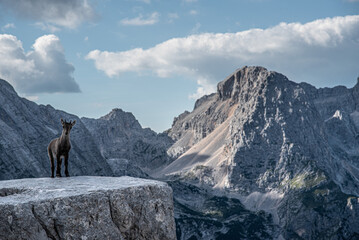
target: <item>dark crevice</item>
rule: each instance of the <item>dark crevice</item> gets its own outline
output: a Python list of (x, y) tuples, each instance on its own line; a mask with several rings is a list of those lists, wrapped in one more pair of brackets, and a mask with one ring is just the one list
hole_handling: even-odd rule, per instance
[(33, 214), (33, 215), (38, 222), (44, 230), (48, 238), (53, 239), (51, 240), (56, 240), (56, 238), (47, 227), (43, 222), (37, 215), (35, 212), (34, 207), (34, 205), (32, 205), (31, 210)]
[(9, 188), (2, 188), (4, 189), (0, 189), (0, 197), (4, 197), (16, 194), (19, 194), (25, 191), (25, 189)]
[(59, 239), (61, 239), (60, 236), (57, 226), (56, 222), (54, 219), (53, 222), (54, 230), (57, 235)]
[(117, 225), (115, 220), (113, 216), (113, 211), (110, 199), (110, 196), (108, 196), (108, 200), (109, 206), (110, 216), (113, 223), (119, 231), (121, 233), (119, 226)]

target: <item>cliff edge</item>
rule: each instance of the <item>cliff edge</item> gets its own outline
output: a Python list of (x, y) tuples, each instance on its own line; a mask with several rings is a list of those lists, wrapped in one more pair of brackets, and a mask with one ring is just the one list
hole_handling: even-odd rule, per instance
[(80, 176), (82, 177), (60, 178), (52, 179), (48, 178), (26, 179), (0, 181), (0, 235), (0, 239), (114, 239), (176, 239), (172, 194), (172, 190), (166, 183), (129, 177), (94, 177)]

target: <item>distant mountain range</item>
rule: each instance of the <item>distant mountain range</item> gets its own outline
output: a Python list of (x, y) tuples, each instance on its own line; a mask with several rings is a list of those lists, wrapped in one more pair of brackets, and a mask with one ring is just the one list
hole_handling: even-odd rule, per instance
[(179, 239), (231, 239), (235, 236), (244, 239), (359, 239), (359, 84), (349, 89), (342, 86), (318, 89), (306, 83), (296, 83), (289, 80), (283, 75), (260, 67), (245, 67), (237, 70), (227, 78), (218, 84), (217, 92), (198, 99), (192, 112), (187, 111), (175, 118), (171, 130), (158, 134), (149, 129), (143, 129), (133, 115), (116, 108), (107, 115), (98, 119), (79, 118), (48, 106), (39, 105), (19, 97), (14, 90), (6, 81), (0, 80), (0, 179), (49, 176), (50, 166), (47, 158), (46, 147), (49, 141), (61, 133), (60, 118), (78, 121), (71, 134), (72, 148), (70, 155), (70, 175), (103, 175), (114, 176), (127, 175), (162, 179), (168, 182), (174, 190), (177, 235)]
[(49, 105), (39, 105), (18, 96), (12, 86), (4, 80), (0, 80), (0, 180), (30, 177), (45, 177), (50, 176), (50, 164), (47, 154), (47, 146), (52, 139), (60, 136), (62, 129), (60, 119), (73, 120), (77, 122), (70, 134), (72, 148), (70, 154), (69, 167), (70, 175), (86, 175), (119, 176), (125, 175), (136, 176), (148, 176), (137, 166), (146, 166), (150, 169), (166, 164), (168, 160), (166, 149), (171, 143), (171, 138), (157, 134), (149, 129), (143, 129), (133, 115), (116, 108), (107, 115), (97, 120), (86, 118), (80, 119), (76, 116), (53, 108)]

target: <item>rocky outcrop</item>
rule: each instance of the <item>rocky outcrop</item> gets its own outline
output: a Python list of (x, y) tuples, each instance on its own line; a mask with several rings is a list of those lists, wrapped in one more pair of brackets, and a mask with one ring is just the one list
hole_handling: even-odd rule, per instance
[(166, 184), (161, 182), (127, 177), (114, 178), (106, 177), (72, 177), (52, 179), (48, 178), (0, 181), (0, 239), (25, 239), (29, 240), (52, 239), (176, 239), (172, 195), (172, 189)]

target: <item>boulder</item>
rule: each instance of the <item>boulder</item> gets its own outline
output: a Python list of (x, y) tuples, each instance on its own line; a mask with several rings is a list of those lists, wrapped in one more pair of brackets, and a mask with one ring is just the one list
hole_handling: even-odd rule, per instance
[(41, 178), (0, 181), (0, 239), (26, 239), (31, 240), (54, 239), (176, 239), (172, 193), (172, 189), (165, 183), (157, 181), (128, 177), (98, 177), (80, 176), (82, 177), (58, 178)]

